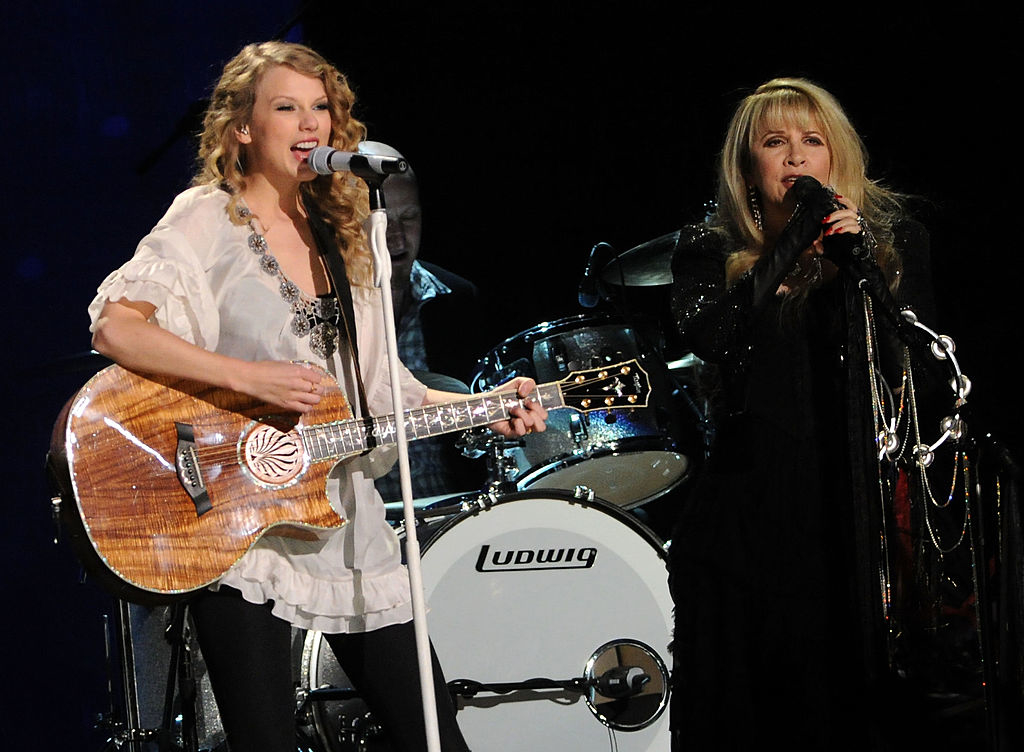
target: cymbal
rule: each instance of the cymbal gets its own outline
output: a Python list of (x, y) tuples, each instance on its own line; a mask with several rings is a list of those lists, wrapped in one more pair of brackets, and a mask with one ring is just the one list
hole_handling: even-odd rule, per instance
[(611, 285), (645, 287), (671, 284), (673, 280), (671, 269), (671, 262), (680, 238), (680, 231), (676, 230), (641, 244), (622, 253), (611, 260), (600, 272), (601, 280)]

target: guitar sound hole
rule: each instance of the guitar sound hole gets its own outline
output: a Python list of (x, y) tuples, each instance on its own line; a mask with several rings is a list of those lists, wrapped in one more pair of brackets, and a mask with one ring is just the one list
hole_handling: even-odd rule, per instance
[(259, 425), (247, 438), (245, 446), (245, 459), (247, 467), (257, 480), (270, 484), (281, 484), (292, 480), (302, 470), (302, 453), (299, 438), (294, 432), (285, 433), (269, 425)]

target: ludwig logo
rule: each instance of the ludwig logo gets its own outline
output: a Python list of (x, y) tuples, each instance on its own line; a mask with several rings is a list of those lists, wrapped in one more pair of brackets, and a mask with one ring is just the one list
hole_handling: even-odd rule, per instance
[(482, 545), (475, 568), (479, 572), (512, 571), (522, 571), (544, 569), (584, 569), (592, 567), (596, 559), (597, 549), (593, 547), (575, 548), (523, 549), (492, 550), (490, 545)]

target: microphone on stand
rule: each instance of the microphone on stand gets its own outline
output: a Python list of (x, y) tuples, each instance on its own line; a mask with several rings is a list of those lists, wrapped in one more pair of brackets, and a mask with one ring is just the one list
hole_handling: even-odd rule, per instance
[(321, 146), (313, 149), (310, 153), (307, 160), (311, 168), (319, 175), (328, 175), (334, 172), (345, 171), (352, 172), (361, 177), (365, 174), (378, 175), (386, 175), (402, 173), (408, 171), (408, 165), (405, 159), (388, 156), (341, 151), (328, 146)]
[(599, 242), (593, 246), (578, 289), (578, 300), (580, 305), (585, 308), (593, 308), (597, 306), (602, 297), (599, 280), (597, 276), (599, 264), (603, 265), (609, 255), (614, 254), (614, 248), (606, 242)]

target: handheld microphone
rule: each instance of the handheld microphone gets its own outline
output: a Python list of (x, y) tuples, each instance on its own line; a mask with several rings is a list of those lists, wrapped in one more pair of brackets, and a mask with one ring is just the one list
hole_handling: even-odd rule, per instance
[(768, 301), (774, 298), (779, 285), (791, 271), (798, 256), (818, 237), (822, 229), (821, 221), (834, 210), (834, 196), (812, 176), (804, 175), (796, 180), (791, 190), (797, 200), (796, 208), (779, 236), (771, 253), (763, 256), (756, 264), (753, 282), (753, 308), (755, 312), (761, 311)]
[(798, 201), (820, 220), (841, 206), (836, 200), (835, 195), (829, 187), (823, 185), (814, 177), (804, 174), (795, 181), (792, 189)]
[[(823, 237), (823, 258), (829, 260), (856, 282), (858, 286), (866, 290), (898, 329), (905, 328), (906, 323), (892, 294), (883, 273), (874, 260), (870, 248), (865, 241), (865, 233), (841, 233)], [(837, 209), (844, 208), (830, 188), (822, 185), (809, 175), (798, 178), (793, 187), (798, 200), (807, 206), (812, 215), (824, 217)]]
[(357, 174), (364, 173), (380, 175), (386, 175), (402, 173), (408, 171), (408, 165), (405, 159), (393, 157), (342, 151), (328, 146), (321, 146), (313, 149), (310, 153), (307, 160), (311, 168), (319, 175), (328, 175), (334, 172), (347, 171)]
[[(848, 267), (855, 262), (868, 260), (869, 251), (864, 242), (864, 232), (858, 234), (852, 233), (843, 233), (825, 236), (822, 242), (824, 250), (823, 257), (841, 268)], [(837, 199), (833, 190), (827, 186), (823, 186), (812, 177), (803, 176), (795, 182), (793, 189), (799, 201), (807, 206), (816, 215), (821, 213), (823, 218), (835, 210), (845, 208)]]

